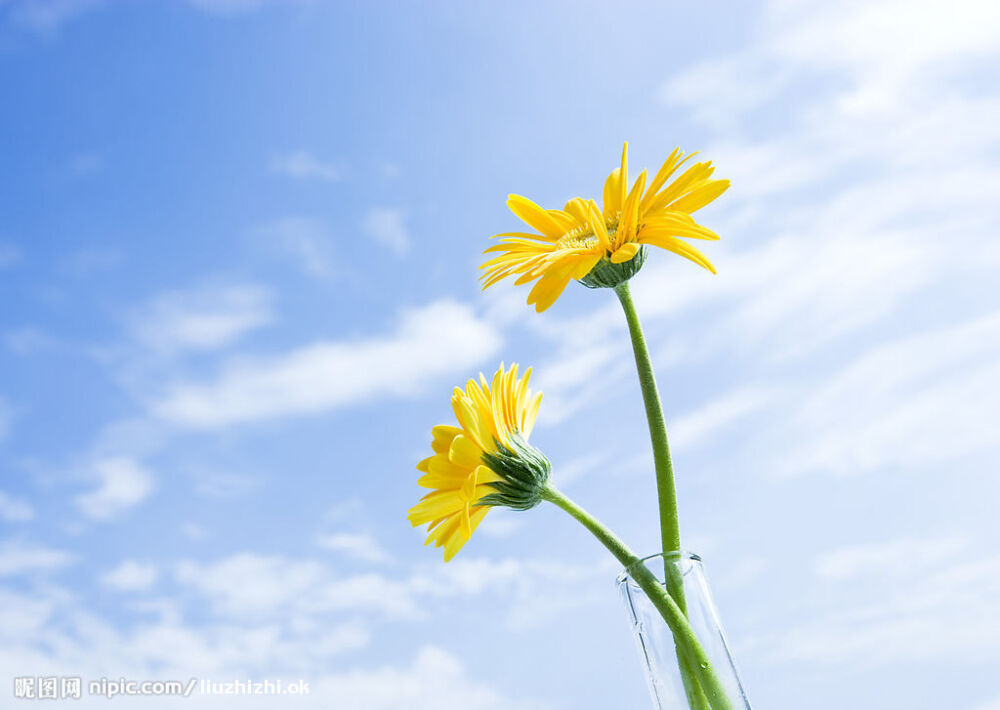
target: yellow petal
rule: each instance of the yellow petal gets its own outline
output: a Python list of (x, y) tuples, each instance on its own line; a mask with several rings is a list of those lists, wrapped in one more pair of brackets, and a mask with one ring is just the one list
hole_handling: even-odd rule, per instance
[(484, 449), (485, 438), (479, 424), (477, 413), (473, 405), (461, 390), (457, 388), (456, 389), (452, 399), (453, 409), (457, 419), (466, 434), (472, 438), (475, 443)]
[(476, 468), (464, 480), (459, 491), (460, 498), (467, 503), (470, 503), (475, 500), (478, 467)]
[(626, 194), (628, 187), (628, 143), (625, 141), (623, 148), (621, 162), (618, 188), (619, 190), (619, 205), (624, 205), (626, 200)]
[(619, 246), (633, 239), (638, 222), (638, 205), (646, 179), (646, 172), (642, 171), (633, 188), (623, 202), (622, 212), (615, 238), (615, 244)]
[(552, 278), (547, 275), (540, 279), (532, 289), (529, 295), (527, 302), (529, 305), (534, 304), (537, 312), (541, 313), (551, 306), (563, 291), (570, 280), (568, 276), (564, 278)]
[[(479, 465), (475, 471), (476, 486), (480, 489), (486, 484), (498, 482), (503, 480), (500, 476), (491, 469), (484, 465)], [(473, 500), (477, 500), (481, 496), (477, 493)]]
[(457, 427), (445, 425), (439, 425), (432, 428), (432, 432), (433, 440), (431, 445), (433, 450), (437, 453), (443, 453), (447, 452), (454, 437), (461, 432)]
[(705, 268), (713, 273), (717, 273), (715, 268), (703, 253), (680, 239), (672, 237), (656, 237), (645, 240), (648, 244), (660, 247), (684, 257)]
[(606, 228), (605, 219), (594, 202), (590, 201), (588, 213), (588, 223), (597, 238), (599, 243), (604, 250), (610, 250), (611, 246), (610, 237)]
[(534, 396), (524, 413), (521, 429), (524, 436), (529, 436), (533, 428), (535, 422), (542, 398), (542, 393), (540, 392)]
[(682, 158), (683, 153), (679, 148), (675, 148), (654, 177), (649, 185), (645, 195), (640, 204), (640, 213), (644, 215), (648, 212), (650, 203), (655, 199), (657, 194), (666, 182), (676, 171), (682, 165), (697, 154), (697, 152), (691, 153)]
[(620, 212), (621, 207), (620, 168), (615, 168), (609, 175), (605, 182), (603, 193), (603, 216), (607, 218), (611, 217)]
[(458, 491), (436, 491), (428, 494), (422, 498), (420, 502), (409, 511), (408, 518), (413, 526), (418, 526), (460, 511), (465, 504)]
[(588, 218), (589, 206), (587, 202), (581, 198), (577, 197), (566, 203), (564, 210), (573, 216), (575, 220), (581, 224), (585, 224)]
[(638, 252), (640, 248), (639, 244), (632, 242), (630, 242), (623, 245), (615, 252), (611, 255), (610, 260), (614, 263), (622, 263), (631, 260)]
[(441, 476), (458, 477), (465, 476), (468, 472), (468, 467), (461, 466), (452, 462), (449, 458), (449, 454), (439, 454), (429, 459), (429, 464), (427, 468), (427, 473), (433, 473)]
[(599, 253), (582, 258), (571, 274), (571, 278), (577, 280), (584, 278), (603, 257)]
[(710, 161), (693, 164), (678, 178), (650, 201), (647, 207), (647, 211), (654, 212), (662, 209), (669, 208), (670, 203), (688, 192), (710, 177), (714, 171)]
[(565, 229), (557, 222), (549, 212), (529, 199), (512, 193), (508, 199), (507, 204), (510, 210), (523, 221), (550, 239), (557, 239), (565, 233)]
[(691, 213), (703, 207), (714, 200), (726, 191), (730, 185), (730, 180), (710, 180), (692, 190), (669, 205), (670, 209), (682, 212)]

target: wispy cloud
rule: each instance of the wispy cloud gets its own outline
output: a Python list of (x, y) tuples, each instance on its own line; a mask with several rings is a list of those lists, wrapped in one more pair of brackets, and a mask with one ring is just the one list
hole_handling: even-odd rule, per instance
[(257, 10), (265, 6), (271, 0), (187, 0), (191, 5), (197, 9), (201, 10), (210, 14), (222, 16), (233, 16)]
[[(1000, 171), (989, 157), (1000, 144), (996, 96), (977, 90), (975, 79), (982, 57), (1000, 52), (990, 38), (1000, 26), (1000, 12), (984, 3), (962, 2), (963, 11), (924, 1), (916, 3), (770, 3), (752, 44), (680, 71), (665, 83), (662, 99), (715, 132), (702, 151), (734, 185), (724, 200), (706, 210), (701, 218), (724, 238), (709, 248), (720, 274), (715, 278), (663, 253), (654, 254), (632, 285), (660, 371), (722, 361), (750, 366), (766, 388), (782, 389), (794, 367), (809, 363), (814, 373), (829, 372), (831, 357), (846, 367), (850, 355), (837, 349), (858, 337), (850, 352), (878, 345), (878, 341), (938, 328), (929, 314), (948, 307), (977, 316), (990, 301), (988, 284), (1000, 261), (995, 235), (1000, 216), (990, 186), (1000, 181)], [(619, 304), (610, 302), (588, 316), (560, 320), (558, 303), (549, 320), (555, 333), (587, 332), (588, 338), (556, 358), (576, 365), (560, 371), (555, 410), (560, 418), (598, 400), (574, 393), (594, 390), (594, 372), (604, 384), (633, 374), (614, 365), (628, 360), (628, 352), (613, 345), (622, 334)], [(983, 414), (981, 401), (969, 407), (956, 400), (966, 388), (995, 386), (986, 360), (965, 371), (940, 372), (936, 389), (951, 392), (950, 405)], [(754, 131), (751, 116), (769, 122), (782, 115), (780, 136)], [(976, 448), (985, 444), (966, 432), (955, 440)], [(824, 382), (798, 382), (800, 388), (823, 387)], [(982, 17), (982, 25), (972, 28), (969, 17)], [(885, 37), (898, 37), (900, 49)]]
[(908, 538), (847, 547), (824, 554), (814, 567), (824, 586), (836, 585), (835, 603), (830, 603), (830, 596), (817, 590), (810, 595), (809, 606), (814, 608), (806, 621), (786, 627), (759, 640), (761, 656), (774, 663), (807, 663), (838, 667), (857, 666), (868, 669), (890, 663), (909, 663), (973, 657), (985, 664), (1000, 659), (992, 627), (981, 620), (995, 618), (1000, 614), (1000, 559), (996, 555), (976, 558), (958, 539), (920, 541)]
[(21, 522), (25, 522), (33, 519), (35, 515), (34, 509), (29, 502), (21, 498), (15, 497), (0, 490), (0, 519), (10, 523)]
[(134, 312), (128, 319), (134, 339), (145, 347), (162, 354), (173, 354), (189, 350), (215, 350), (231, 344), (250, 331), (272, 321), (271, 296), (267, 290), (255, 286), (238, 285), (202, 287), (160, 294)]
[(317, 544), (323, 548), (340, 553), (350, 558), (374, 564), (383, 563), (389, 561), (391, 557), (372, 535), (364, 533), (355, 533), (339, 532), (320, 535), (317, 539)]
[(419, 651), (411, 664), (404, 667), (387, 667), (371, 670), (355, 670), (323, 680), (317, 684), (316, 691), (324, 697), (335, 697), (344, 707), (361, 708), (368, 710), (392, 710), (401, 706), (417, 710), (545, 710), (546, 705), (512, 698), (489, 686), (472, 680), (468, 677), (461, 661), (451, 653), (433, 646), (425, 646)]
[(396, 208), (381, 207), (370, 209), (363, 218), (362, 227), (366, 234), (380, 244), (388, 248), (399, 256), (406, 254), (411, 246), (411, 237), (404, 223), (404, 215), (402, 211)]
[(194, 476), (196, 480), (194, 490), (200, 495), (212, 498), (230, 498), (246, 496), (259, 488), (261, 480), (253, 475), (206, 469), (195, 471)]
[(156, 582), (159, 577), (159, 571), (155, 564), (142, 562), (134, 560), (124, 560), (119, 565), (105, 573), (101, 578), (102, 584), (115, 590), (123, 592), (140, 591), (150, 589)]
[(8, 435), (14, 414), (14, 408), (2, 397), (0, 397), (0, 444), (4, 441)]
[(769, 401), (771, 395), (757, 388), (742, 388), (706, 403), (694, 411), (679, 416), (671, 424), (671, 440), (675, 445), (686, 447), (695, 446), (710, 436), (717, 436), (720, 430), (757, 412)]
[[(337, 576), (324, 564), (311, 560), (298, 560), (246, 553), (232, 556), (207, 564), (183, 562), (177, 566), (176, 575), (179, 582), (190, 587), (208, 600), (216, 613), (228, 618), (275, 618), (288, 614), (311, 614), (350, 611), (368, 612), (391, 618), (418, 619), (423, 613), (412, 593), (403, 583), (380, 575)], [(379, 594), (371, 594), (376, 588)]]
[(340, 180), (342, 176), (342, 169), (330, 162), (324, 161), (305, 151), (295, 151), (293, 152), (276, 154), (271, 157), (269, 165), (272, 172), (292, 178), (307, 180), (311, 179), (332, 182)]
[(980, 394), (1000, 391), (1000, 313), (968, 322), (890, 341), (871, 350), (828, 379), (808, 400), (788, 409), (789, 419), (781, 429), (783, 438), (797, 443), (792, 447), (786, 446), (775, 466), (778, 473), (790, 474), (822, 469), (846, 476), (891, 467), (914, 469), (997, 447), (996, 433), (981, 423), (1000, 419), (1000, 400)]
[(76, 497), (76, 504), (84, 515), (95, 520), (107, 520), (144, 501), (154, 489), (154, 478), (151, 473), (136, 462), (127, 458), (120, 457), (97, 460), (93, 466), (93, 474), (99, 484), (93, 491)]
[(980, 704), (978, 704), (971, 710), (1000, 710), (1000, 695), (997, 696)]
[(104, 158), (100, 154), (93, 152), (82, 152), (72, 156), (61, 171), (64, 176), (68, 178), (84, 178), (101, 172), (105, 166)]
[(292, 257), (298, 262), (305, 273), (317, 277), (329, 277), (337, 274), (335, 246), (335, 240), (326, 224), (316, 219), (297, 216), (289, 216), (266, 223), (255, 228), (252, 232), (266, 245)]
[(105, 4), (103, 0), (11, 0), (6, 7), (0, 6), (0, 15), (6, 14), (8, 20), (13, 24), (43, 35), (55, 33), (67, 22), (89, 11)]
[(21, 260), (22, 256), (20, 249), (16, 246), (12, 244), (0, 243), (0, 269), (5, 269), (15, 265)]
[(6, 348), (18, 355), (31, 355), (56, 345), (55, 339), (39, 328), (32, 326), (25, 326), (4, 331), (2, 335), (2, 340)]
[(330, 410), (379, 397), (412, 395), (420, 391), (430, 379), (472, 367), (497, 350), (501, 340), (498, 332), (466, 306), (452, 301), (440, 301), (404, 313), (396, 331), (388, 335), (360, 340), (328, 341), (302, 347), (280, 356), (252, 361), (245, 358), (227, 365), (212, 383), (183, 383), (173, 386), (152, 408), (156, 416), (180, 426), (209, 429), (258, 420)]
[(58, 270), (64, 274), (79, 278), (85, 278), (109, 272), (120, 266), (123, 261), (123, 255), (121, 251), (115, 248), (103, 247), (84, 247), (72, 251), (61, 258), (58, 263)]
[(60, 569), (71, 563), (73, 557), (66, 552), (35, 543), (18, 540), (7, 540), (0, 544), (0, 577), (19, 575), (52, 571)]

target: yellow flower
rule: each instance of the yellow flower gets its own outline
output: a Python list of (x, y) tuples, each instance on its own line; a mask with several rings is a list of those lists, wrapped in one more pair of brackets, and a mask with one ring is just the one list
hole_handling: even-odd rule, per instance
[(489, 383), (481, 373), (478, 382), (470, 378), (464, 390), (456, 386), (451, 399), (458, 426), (440, 425), (432, 428), (434, 455), (418, 463), (417, 469), (425, 474), (418, 479), (419, 486), (434, 489), (409, 511), (408, 518), (413, 526), (429, 524), (427, 542), (444, 548), (444, 561), (449, 561), (468, 540), (491, 507), (501, 505), (522, 510), (532, 507), (540, 501), (540, 490), (548, 478), (550, 465), (543, 455), (527, 443), (541, 400), (541, 393), (533, 394), (529, 388), (530, 368), (519, 378), (516, 363), (508, 371), (502, 364)]
[[(583, 279), (600, 265), (633, 263), (633, 268), (621, 270), (626, 281), (641, 266), (643, 245), (657, 246), (680, 255), (715, 273), (714, 267), (702, 253), (683, 240), (688, 239), (716, 240), (719, 236), (696, 222), (690, 215), (722, 194), (730, 184), (728, 180), (711, 179), (714, 171), (710, 161), (692, 164), (678, 177), (668, 184), (678, 169), (695, 154), (685, 156), (678, 148), (673, 151), (647, 186), (646, 170), (642, 172), (629, 189), (627, 143), (623, 150), (620, 167), (612, 171), (604, 185), (602, 207), (593, 200), (574, 198), (561, 210), (543, 208), (522, 196), (510, 194), (507, 204), (512, 212), (536, 232), (511, 232), (495, 235), (501, 242), (483, 252), (501, 252), (482, 265), (484, 289), (509, 276), (517, 276), (515, 286), (537, 280), (526, 301), (541, 312), (551, 306), (572, 279)], [(589, 285), (612, 286), (618, 284), (597, 282)]]

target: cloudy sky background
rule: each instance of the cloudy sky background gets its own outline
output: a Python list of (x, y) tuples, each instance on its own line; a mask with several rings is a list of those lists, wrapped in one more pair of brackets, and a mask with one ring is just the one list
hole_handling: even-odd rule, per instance
[[(1000, 524), (997, 520), (1000, 399), (999, 92), (1000, 8), (991, 2), (774, 2), (759, 4), (339, 3), (226, 0), (139, 4), (72, 0), (0, 1), (0, 674), (8, 690), (15, 675), (308, 679), (314, 694), (298, 707), (464, 710), (647, 707), (646, 691), (613, 584), (616, 564), (557, 509), (490, 515), (472, 542), (446, 567), (404, 520), (432, 424), (448, 421), (450, 387), (505, 360), (534, 365), (545, 399), (534, 439), (554, 462), (556, 481), (642, 552), (653, 552), (657, 537), (649, 448), (623, 320), (612, 294), (574, 287), (543, 317), (523, 305), (527, 290), (505, 285), (480, 295), (474, 271), (489, 235), (516, 226), (503, 201), (512, 190), (549, 205), (598, 190), (629, 139), (633, 166), (655, 168), (675, 144), (713, 159), (734, 187), (702, 216), (724, 239), (706, 247), (721, 272), (714, 277), (666, 253), (654, 253), (633, 286), (656, 363), (673, 438), (687, 548), (701, 552), (752, 700), (758, 708), (1000, 709), (991, 673), (1000, 661)], [(270, 701), (193, 699), (190, 707), (273, 707)]]

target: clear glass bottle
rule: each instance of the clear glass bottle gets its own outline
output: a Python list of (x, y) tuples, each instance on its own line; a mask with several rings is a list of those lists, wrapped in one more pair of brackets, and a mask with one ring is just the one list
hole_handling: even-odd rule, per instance
[[(659, 710), (716, 710), (697, 689), (697, 681), (684, 678), (672, 632), (658, 610), (626, 569), (618, 577), (617, 584), (624, 603), (655, 708)], [(716, 675), (727, 692), (731, 710), (750, 710), (750, 705), (725, 638), (706, 580), (700, 556), (687, 552), (672, 552), (647, 557), (641, 561), (668, 590), (681, 609), (686, 611), (689, 623), (707, 655)]]

